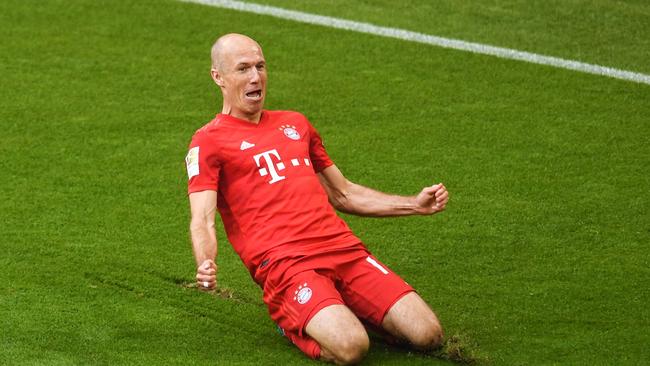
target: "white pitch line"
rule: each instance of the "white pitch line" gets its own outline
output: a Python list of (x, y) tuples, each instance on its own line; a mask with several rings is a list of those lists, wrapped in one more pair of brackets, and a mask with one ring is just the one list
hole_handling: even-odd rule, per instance
[(384, 27), (371, 24), (318, 15), (252, 3), (232, 0), (179, 0), (189, 2), (270, 16), (300, 22), (347, 30), (409, 41), (481, 54), (496, 56), (500, 58), (517, 60), (537, 64), (546, 65), (593, 74), (606, 76), (650, 85), (650, 75), (581, 62), (505, 48), (424, 34), (396, 28)]

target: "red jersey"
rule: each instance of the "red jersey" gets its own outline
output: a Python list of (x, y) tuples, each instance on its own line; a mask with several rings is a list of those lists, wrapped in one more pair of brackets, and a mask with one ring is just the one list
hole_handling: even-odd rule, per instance
[[(333, 164), (326, 152), (319, 134), (301, 113), (286, 111), (264, 111), (258, 124), (221, 114), (196, 132), (192, 139), (186, 161), (189, 179), (188, 193), (206, 190), (217, 190), (217, 205), (229, 240), (254, 279), (257, 269), (279, 259), (326, 252), (360, 245), (360, 240), (355, 236), (329, 203), (327, 195), (316, 174)], [(256, 279), (261, 286), (264, 279)]]

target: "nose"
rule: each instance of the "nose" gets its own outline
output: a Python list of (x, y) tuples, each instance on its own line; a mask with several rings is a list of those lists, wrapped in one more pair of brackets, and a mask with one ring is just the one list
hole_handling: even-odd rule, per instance
[(251, 70), (250, 83), (255, 84), (259, 82), (260, 80), (260, 72), (256, 67), (252, 67)]

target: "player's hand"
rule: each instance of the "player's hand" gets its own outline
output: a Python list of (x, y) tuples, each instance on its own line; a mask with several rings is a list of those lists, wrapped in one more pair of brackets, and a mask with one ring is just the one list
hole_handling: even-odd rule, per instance
[(441, 182), (437, 184), (423, 188), (421, 192), (415, 197), (416, 207), (421, 214), (433, 214), (444, 210), (449, 199), (449, 195), (446, 188)]
[(207, 259), (201, 263), (197, 269), (196, 279), (197, 283), (199, 289), (206, 291), (214, 290), (216, 287), (216, 280), (217, 266), (213, 260)]

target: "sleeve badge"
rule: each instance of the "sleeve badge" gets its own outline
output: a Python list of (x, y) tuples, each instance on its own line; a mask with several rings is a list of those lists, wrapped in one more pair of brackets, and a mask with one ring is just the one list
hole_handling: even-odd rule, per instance
[(187, 167), (188, 179), (190, 179), (195, 176), (199, 174), (199, 146), (191, 148), (185, 158), (186, 166)]

